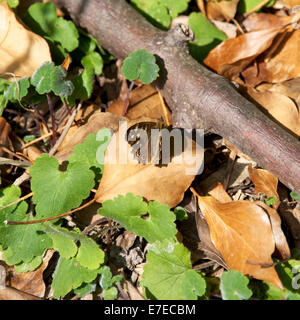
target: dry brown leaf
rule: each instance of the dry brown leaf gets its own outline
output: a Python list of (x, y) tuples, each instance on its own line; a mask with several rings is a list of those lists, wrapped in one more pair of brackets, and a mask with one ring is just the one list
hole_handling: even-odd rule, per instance
[(206, 0), (196, 0), (197, 5), (199, 9), (202, 13), (203, 14), (206, 16), (205, 1)]
[(253, 168), (250, 164), (248, 168), (249, 173), (249, 177), (250, 179), (253, 183), (255, 187), (255, 192), (258, 193), (265, 193), (267, 197), (275, 197), (276, 201), (273, 208), (277, 209), (280, 204), (280, 201), (279, 196), (277, 192), (278, 181), (277, 177), (276, 177), (268, 171), (263, 169), (259, 169)]
[(282, 28), (280, 27), (272, 28), (250, 32), (239, 36), (233, 39), (228, 39), (220, 44), (212, 50), (204, 61), (207, 66), (214, 70), (219, 74), (230, 79), (234, 79), (241, 72), (259, 55), (271, 46), (273, 40)]
[(33, 271), (25, 272), (17, 272), (12, 267), (10, 271), (10, 275), (9, 284), (14, 288), (20, 290), (38, 297), (44, 297), (46, 288), (43, 278), (43, 272), (47, 267), (49, 262), (53, 255), (54, 250), (48, 250), (44, 258), (43, 257), (43, 262), (39, 268)]
[(271, 208), (264, 203), (265, 202), (257, 201), (256, 204), (261, 207), (268, 213), (270, 220), (276, 248), (279, 254), (279, 258), (283, 260), (285, 260), (289, 259), (291, 254), (290, 251), (286, 238), (282, 230), (281, 225), (281, 219), (278, 213), (275, 209)]
[(243, 24), (247, 31), (248, 32), (277, 27), (282, 27), (292, 22), (294, 18), (294, 16), (278, 16), (273, 14), (261, 13), (257, 13), (251, 15), (244, 20)]
[(11, 127), (9, 123), (2, 117), (0, 117), (0, 156), (2, 156), (6, 153), (3, 149), (3, 146), (13, 149), (14, 148), (11, 148), (11, 142), (9, 138), (9, 135), (11, 131)]
[[(162, 103), (160, 99), (159, 94), (152, 86), (148, 85), (144, 85), (133, 90), (129, 98), (129, 107), (126, 116), (128, 119), (133, 120), (138, 119), (142, 117), (146, 117), (154, 119), (164, 119), (164, 115)], [(124, 101), (117, 100), (111, 104), (107, 111), (121, 116), (123, 109), (124, 105)], [(171, 113), (168, 109), (166, 110), (167, 116), (167, 120), (172, 124), (172, 118)]]
[(227, 38), (236, 38), (237, 34), (237, 30), (238, 30), (236, 25), (232, 24), (232, 23), (215, 20), (211, 20), (211, 21), (218, 29), (222, 31), (226, 34)]
[[(198, 156), (197, 163), (193, 163), (194, 158), (190, 152), (177, 155), (174, 156), (168, 165), (157, 166), (152, 163), (142, 164), (137, 162), (132, 154), (132, 150), (127, 141), (124, 134), (117, 132), (115, 136), (116, 141), (121, 141), (124, 147), (121, 153), (124, 152), (124, 158), (119, 157), (120, 151), (119, 147), (120, 143), (114, 144), (112, 139), (107, 149), (104, 162), (104, 171), (99, 188), (95, 196), (97, 202), (102, 202), (115, 197), (120, 194), (125, 196), (128, 192), (145, 197), (148, 200), (155, 200), (173, 207), (179, 203), (183, 198), (184, 193), (190, 185), (194, 179), (195, 174), (187, 171), (192, 169), (194, 173), (200, 169), (203, 157), (203, 150), (197, 149)], [(148, 119), (140, 119), (127, 123), (127, 129), (133, 125), (142, 121), (146, 121)], [(116, 153), (115, 164), (112, 163), (111, 155)], [(183, 154), (183, 163), (178, 163)], [(129, 148), (127, 153), (125, 147)], [(188, 143), (192, 144), (191, 139)]]
[(279, 0), (278, 2), (288, 8), (292, 8), (298, 5), (300, 5), (300, 1), (298, 0)]
[(246, 201), (236, 201), (225, 203), (221, 203), (212, 197), (201, 197), (195, 193), (198, 199), (199, 206), (203, 215), (204, 215), (210, 230), (210, 236), (214, 245), (223, 257), (228, 269), (234, 269), (258, 279), (270, 282), (283, 290), (283, 286), (273, 266), (273, 262), (270, 256), (274, 253), (275, 247), (275, 243), (269, 218), (267, 213), (259, 206), (254, 203)]
[(256, 91), (257, 90), (261, 92), (268, 91), (276, 92), (284, 95), (292, 99), (298, 104), (300, 103), (300, 78), (296, 78), (294, 79), (288, 80), (281, 83), (272, 84), (270, 83), (265, 83), (260, 85), (256, 87)]
[(13, 11), (8, 6), (7, 2), (0, 2), (0, 54), (1, 58), (0, 63), (0, 73), (1, 77), (11, 80), (15, 80), (15, 78), (26, 77), (30, 77), (37, 68), (43, 63), (47, 61), (52, 61), (50, 51), (47, 42), (41, 37), (25, 28), (21, 22), (16, 17)]
[(295, 248), (300, 249), (300, 207), (298, 203), (295, 208), (291, 208), (287, 203), (285, 203), (279, 207), (279, 211), (285, 223), (288, 227), (291, 233), (292, 237), (294, 241)]
[(93, 133), (97, 133), (100, 129), (105, 128), (111, 129), (114, 131), (118, 131), (119, 121), (125, 120), (125, 118), (116, 115), (108, 112), (103, 113), (99, 112), (93, 114), (88, 120), (86, 124), (78, 128), (73, 134), (69, 136), (67, 141), (60, 150), (60, 151), (55, 154), (55, 157), (61, 162), (65, 161), (72, 153), (75, 146), (80, 143), (83, 143), (88, 134)]
[(291, 79), (295, 78), (300, 77), (300, 55), (299, 51), (300, 41), (300, 30), (296, 30), (294, 31), (285, 33), (283, 39), (280, 39), (280, 43), (275, 51), (270, 48), (265, 54), (264, 61), (261, 63), (259, 63), (259, 71), (258, 82), (264, 82), (277, 83), (285, 81)]
[(231, 20), (235, 16), (239, 0), (234, 0), (228, 1), (224, 0), (226, 1), (221, 1), (217, 2), (209, 1), (206, 3), (206, 7), (207, 17), (210, 19), (221, 20), (221, 21), (225, 20), (227, 21)]
[(263, 92), (259, 92), (250, 88), (248, 90), (249, 95), (269, 112), (272, 117), (273, 117), (284, 126), (293, 132), (300, 137), (300, 115), (297, 106), (293, 101), (293, 100), (286, 96), (276, 92), (267, 91)]
[(222, 183), (219, 182), (212, 186), (213, 187), (209, 190), (208, 194), (213, 197), (220, 202), (223, 203), (231, 202), (232, 200), (228, 193), (226, 191)]
[[(62, 150), (72, 141), (72, 137), (74, 133), (78, 130), (78, 123), (82, 126), (86, 124), (91, 116), (95, 114), (101, 113), (96, 105), (92, 104), (90, 104), (80, 109), (75, 118), (75, 120), (71, 126), (68, 132), (61, 145), (59, 146), (58, 151)], [(64, 121), (67, 122), (68, 118)]]

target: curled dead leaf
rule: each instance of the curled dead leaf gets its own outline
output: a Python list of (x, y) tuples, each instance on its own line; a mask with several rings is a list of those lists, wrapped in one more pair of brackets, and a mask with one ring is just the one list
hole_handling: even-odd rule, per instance
[(289, 259), (291, 255), (289, 247), (285, 236), (282, 230), (281, 225), (281, 219), (279, 215), (276, 210), (268, 206), (264, 203), (260, 201), (257, 201), (256, 204), (261, 207), (268, 213), (270, 220), (276, 248), (278, 252), (279, 257), (281, 260), (285, 260)]
[(283, 286), (274, 267), (271, 257), (275, 249), (275, 243), (271, 225), (268, 215), (263, 208), (253, 203), (246, 201), (234, 201), (226, 203), (222, 203), (209, 196), (202, 197), (192, 190), (197, 197), (200, 209), (209, 227), (211, 240), (215, 247), (220, 253), (229, 269), (234, 269), (258, 279), (270, 282), (283, 290)]
[(43, 38), (27, 29), (16, 17), (14, 13), (5, 1), (0, 3), (0, 54), (1, 58), (0, 63), (0, 71), (1, 77), (11, 80), (15, 80), (15, 78), (30, 77), (37, 68), (43, 63), (47, 61), (52, 61), (50, 51), (47, 42)]
[(281, 31), (282, 27), (275, 27), (251, 32), (243, 34), (233, 39), (228, 39), (220, 44), (211, 51), (204, 61), (205, 65), (227, 78), (232, 79), (238, 76), (240, 72), (244, 70), (256, 57), (270, 47), (276, 35)]
[(279, 196), (277, 192), (278, 180), (273, 174), (266, 170), (253, 168), (250, 164), (248, 167), (249, 175), (250, 180), (252, 181), (255, 187), (255, 192), (258, 193), (265, 193), (267, 197), (275, 197), (276, 201), (273, 208), (277, 209), (280, 204), (280, 201)]

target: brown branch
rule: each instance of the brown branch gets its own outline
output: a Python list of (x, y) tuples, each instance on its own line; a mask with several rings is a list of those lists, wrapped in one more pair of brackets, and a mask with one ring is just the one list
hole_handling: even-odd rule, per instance
[(238, 93), (229, 81), (203, 67), (188, 54), (188, 42), (191, 38), (189, 33), (178, 26), (167, 32), (160, 31), (149, 23), (124, 0), (53, 0), (61, 8), (65, 8), (77, 24), (84, 28), (96, 38), (102, 46), (111, 52), (114, 56), (123, 59), (132, 51), (143, 48), (156, 55), (161, 70), (159, 78), (154, 84), (164, 97), (172, 110), (174, 126), (184, 128), (201, 128), (218, 134), (229, 140), (244, 153), (248, 155), (262, 167), (270, 171), (280, 179), (287, 187), (300, 194), (300, 142), (261, 111), (252, 103)]

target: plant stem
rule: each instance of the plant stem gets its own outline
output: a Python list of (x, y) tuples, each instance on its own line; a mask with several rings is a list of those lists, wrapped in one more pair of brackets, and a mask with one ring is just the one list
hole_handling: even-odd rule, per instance
[(47, 99), (50, 113), (52, 125), (52, 135), (51, 144), (53, 147), (56, 142), (56, 129), (55, 118), (54, 107), (53, 102), (49, 93), (47, 93)]
[(22, 222), (14, 221), (9, 221), (5, 220), (4, 223), (7, 225), (24, 225), (31, 224), (40, 223), (57, 219), (76, 212), (81, 210), (87, 207), (96, 201), (96, 200), (94, 197), (92, 200), (81, 206), (77, 208), (67, 212), (63, 213), (62, 214), (47, 218), (38, 220), (26, 221), (20, 221)]
[(124, 104), (123, 110), (122, 112), (122, 116), (126, 116), (125, 115), (127, 111), (129, 101), (129, 97), (132, 90), (135, 82), (133, 81), (132, 81), (129, 87), (126, 98)]

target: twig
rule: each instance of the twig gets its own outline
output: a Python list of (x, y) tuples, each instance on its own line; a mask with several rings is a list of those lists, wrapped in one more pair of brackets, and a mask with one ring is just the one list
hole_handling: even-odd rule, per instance
[[(53, 134), (52, 131), (48, 133), (43, 135), (43, 136), (37, 138), (25, 144), (21, 147), (21, 151), (22, 150), (42, 140), (44, 140), (44, 139), (49, 137)], [(58, 132), (62, 130), (66, 127), (66, 125), (62, 127), (57, 130)]]
[(23, 168), (27, 168), (31, 166), (33, 164), (31, 163), (26, 161), (14, 160), (2, 157), (0, 157), (0, 165), (4, 165), (6, 164), (15, 166)]
[(30, 175), (26, 172), (25, 172), (18, 178), (17, 178), (13, 184), (13, 185), (18, 186), (19, 186), (24, 182), (30, 179)]
[[(53, 156), (61, 144), (70, 128), (75, 117), (78, 111), (81, 109), (82, 105), (82, 101), (80, 101), (80, 102), (65, 126), (63, 131), (60, 137), (53, 147), (51, 149), (49, 152), (49, 156)], [(18, 186), (22, 184), (24, 182), (30, 179), (30, 175), (26, 172), (25, 172), (12, 184)], [(49, 136), (53, 134), (53, 131), (52, 133), (47, 136)], [(40, 137), (40, 141), (41, 139), (43, 137)], [(29, 144), (26, 145), (29, 146)]]
[(74, 110), (65, 127), (61, 135), (55, 144), (51, 149), (49, 153), (49, 156), (53, 156), (56, 152), (59, 147), (63, 141), (69, 130), (72, 125), (73, 122), (77, 114), (81, 108), (82, 106), (82, 102), (81, 100), (76, 109), (77, 110)]
[(5, 220), (4, 223), (7, 225), (24, 225), (31, 224), (40, 223), (57, 219), (76, 212), (81, 210), (87, 207), (96, 201), (96, 200), (94, 197), (92, 200), (81, 206), (77, 208), (61, 214), (51, 217), (43, 219), (38, 220), (26, 221), (19, 222), (17, 221), (9, 221)]
[(123, 109), (122, 114), (122, 116), (126, 116), (124, 115), (126, 114), (129, 102), (129, 97), (135, 83), (136, 82), (132, 81), (128, 90), (127, 95), (125, 100)]
[(47, 96), (47, 99), (50, 113), (52, 125), (52, 144), (53, 146), (56, 142), (56, 129), (55, 118), (54, 107), (53, 102), (49, 93), (45, 96)]
[(0, 211), (5, 209), (22, 201), (27, 199), (33, 195), (34, 193), (32, 192), (18, 199), (7, 205), (0, 208)]

